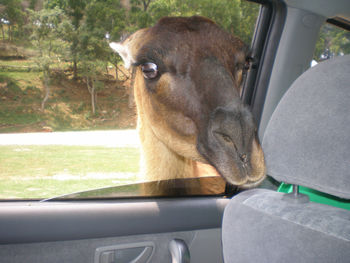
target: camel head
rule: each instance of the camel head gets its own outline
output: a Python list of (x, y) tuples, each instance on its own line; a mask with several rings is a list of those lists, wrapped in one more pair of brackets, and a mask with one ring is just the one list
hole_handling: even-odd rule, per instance
[(135, 90), (135, 98), (139, 116), (142, 120), (141, 124), (150, 126), (154, 135), (172, 151), (183, 157), (212, 165), (225, 180), (234, 185), (249, 187), (261, 182), (265, 175), (265, 168), (263, 152), (256, 134), (256, 127), (251, 113), (240, 99), (242, 75), (247, 56), (247, 48), (242, 41), (219, 28), (215, 23), (205, 18), (196, 16), (188, 18), (163, 18), (153, 27), (139, 30), (120, 43), (111, 43), (110, 46), (122, 57), (125, 67), (136, 67)]

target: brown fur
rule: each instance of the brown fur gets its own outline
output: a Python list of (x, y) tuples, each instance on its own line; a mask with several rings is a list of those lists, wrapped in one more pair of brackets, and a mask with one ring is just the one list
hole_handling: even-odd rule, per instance
[[(220, 29), (215, 23), (208, 19), (200, 17), (189, 18), (163, 18), (153, 27), (137, 31), (121, 43), (112, 43), (111, 47), (121, 55), (126, 66), (137, 66), (134, 91), (137, 108), (139, 137), (142, 145), (142, 173), (147, 180), (156, 180), (195, 177), (206, 175), (220, 175), (232, 184), (249, 186), (261, 181), (265, 175), (265, 169), (263, 153), (256, 135), (255, 127), (251, 114), (239, 99), (241, 88), (242, 72), (247, 54), (247, 49), (243, 42)], [(158, 76), (153, 79), (145, 78), (140, 66), (148, 62), (158, 65)]]

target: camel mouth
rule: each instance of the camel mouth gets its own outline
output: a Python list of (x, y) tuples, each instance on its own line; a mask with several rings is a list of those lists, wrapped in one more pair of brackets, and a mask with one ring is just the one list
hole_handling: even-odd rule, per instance
[[(204, 151), (207, 149), (200, 145), (199, 149), (203, 157), (207, 160), (210, 165), (214, 167), (218, 174), (228, 183), (236, 186), (242, 189), (248, 189), (253, 188), (259, 185), (266, 177), (266, 169), (263, 152), (259, 144), (253, 147), (253, 151), (246, 156), (247, 160), (243, 161), (237, 157), (239, 157), (234, 151), (225, 149), (224, 150), (210, 151)], [(209, 152), (211, 154), (206, 154)]]
[(236, 186), (241, 189), (249, 189), (254, 188), (261, 184), (264, 180), (266, 177), (266, 173), (264, 172), (259, 173), (259, 176), (257, 177), (254, 176), (253, 179), (248, 175), (247, 174), (243, 175), (243, 178), (236, 175), (237, 174), (232, 173), (228, 174), (224, 174), (220, 172), (219, 173), (224, 180), (228, 183), (232, 185)]
[(265, 180), (266, 176), (265, 174), (264, 176), (263, 176), (256, 181), (253, 181), (249, 180), (245, 183), (242, 185), (238, 185), (239, 188), (244, 190), (254, 188), (258, 186)]
[(260, 144), (255, 123), (252, 114), (249, 109), (239, 101), (237, 100), (223, 107), (217, 107), (210, 116), (207, 126), (199, 135), (197, 141), (197, 150), (210, 164), (214, 166), (221, 176), (229, 183), (236, 186), (246, 188), (251, 188), (257, 186), (265, 178), (266, 170), (263, 151)]

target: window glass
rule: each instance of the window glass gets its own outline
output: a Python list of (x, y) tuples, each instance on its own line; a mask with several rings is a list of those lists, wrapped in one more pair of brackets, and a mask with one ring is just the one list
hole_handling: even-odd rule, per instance
[[(144, 181), (143, 170), (139, 161), (143, 159), (140, 147), (139, 136), (136, 130), (137, 116), (133, 91), (134, 75), (132, 71), (125, 68), (120, 57), (110, 49), (108, 42), (122, 39), (141, 28), (152, 26), (163, 16), (185, 16), (200, 15), (210, 18), (227, 31), (239, 37), (246, 43), (250, 44), (259, 10), (259, 4), (237, 0), (214, 1), (210, 0), (153, 0), (149, 1), (133, 0), (89, 0), (21, 1), (3, 1), (0, 8), (0, 199), (8, 200), (17, 199), (44, 199), (66, 194), (105, 187), (131, 184)], [(217, 178), (221, 191), (225, 189), (224, 182)], [(206, 169), (204, 165), (197, 169)], [(173, 182), (171, 187), (178, 187)]]
[(317, 42), (315, 50), (312, 64), (314, 65), (318, 63), (333, 57), (338, 56), (342, 56), (350, 53), (350, 32), (343, 28), (334, 25), (330, 23), (325, 23), (321, 28), (318, 41)]

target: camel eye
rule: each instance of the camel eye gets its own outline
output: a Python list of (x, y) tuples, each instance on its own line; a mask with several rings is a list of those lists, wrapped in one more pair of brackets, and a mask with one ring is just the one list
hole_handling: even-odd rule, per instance
[(143, 76), (147, 79), (153, 79), (157, 77), (158, 75), (158, 68), (156, 64), (149, 62), (141, 65), (141, 69), (143, 73)]

